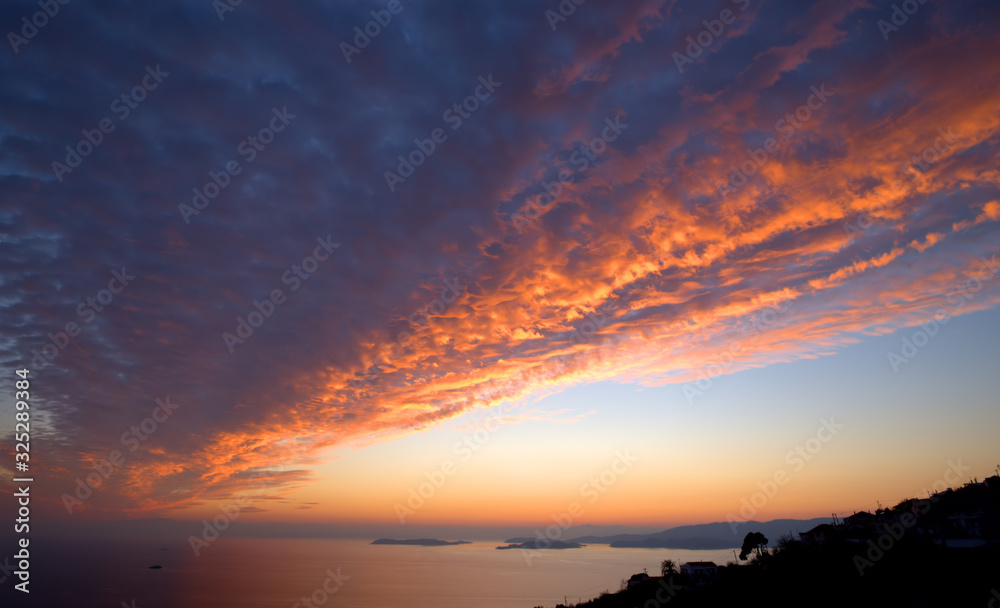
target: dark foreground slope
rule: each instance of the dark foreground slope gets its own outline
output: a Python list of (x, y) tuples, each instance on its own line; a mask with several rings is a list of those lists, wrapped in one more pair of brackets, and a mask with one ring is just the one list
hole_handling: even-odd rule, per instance
[(1000, 599), (990, 604), (994, 597), (1000, 597), (1000, 549), (945, 549), (903, 539), (861, 575), (853, 560), (858, 551), (856, 546), (826, 546), (821, 549), (807, 548), (796, 542), (787, 544), (779, 551), (756, 564), (722, 566), (716, 583), (698, 587), (686, 585), (683, 577), (659, 578), (630, 590), (604, 596), (577, 606), (591, 608), (622, 608), (667, 606), (671, 608), (695, 607), (699, 608), (765, 606), (770, 608), (867, 606), (878, 607), (912, 606), (925, 607), (1000, 607)]
[[(766, 539), (755, 547), (749, 534), (747, 555), (756, 554), (750, 564), (721, 566), (716, 573), (707, 573), (699, 586), (677, 574), (645, 581), (626, 591), (606, 595), (579, 606), (598, 608), (641, 607), (700, 608), (762, 606), (773, 608), (808, 606), (853, 606), (892, 607), (899, 606), (1000, 608), (1000, 475), (981, 481), (976, 481), (923, 498), (910, 498), (889, 509), (858, 513), (830, 525), (824, 524), (801, 534), (801, 541), (786, 535), (775, 550), (766, 549)], [(646, 577), (636, 574), (633, 581)]]

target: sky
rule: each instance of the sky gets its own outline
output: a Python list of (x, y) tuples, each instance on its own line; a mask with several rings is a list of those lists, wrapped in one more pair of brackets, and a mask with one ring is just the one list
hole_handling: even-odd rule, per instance
[[(152, 5), (107, 1), (64, 4), (48, 17), (33, 2), (8, 2), (0, 9), (7, 48), (0, 52), (0, 360), (0, 431), (14, 432), (16, 369), (29, 369), (34, 509), (60, 522), (154, 518), (197, 520), (238, 504), (245, 521), (382, 525), (401, 536), (417, 525), (536, 525), (553, 521), (644, 526), (848, 514), (990, 475), (999, 463), (996, 357), (1000, 328), (997, 227), (1000, 220), (1000, 41), (994, 33), (1000, 6), (979, 2), (792, 1), (368, 2), (269, 4), (201, 0)], [(14, 442), (4, 442), (3, 493), (15, 492)]]

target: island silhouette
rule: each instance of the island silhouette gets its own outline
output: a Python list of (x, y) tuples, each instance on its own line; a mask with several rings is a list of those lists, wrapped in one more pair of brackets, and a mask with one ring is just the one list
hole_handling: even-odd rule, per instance
[(457, 541), (449, 541), (437, 539), (422, 538), (420, 539), (398, 539), (380, 538), (373, 541), (371, 544), (376, 545), (401, 545), (424, 546), (442, 546), (466, 544), (470, 544), (470, 541), (459, 540)]

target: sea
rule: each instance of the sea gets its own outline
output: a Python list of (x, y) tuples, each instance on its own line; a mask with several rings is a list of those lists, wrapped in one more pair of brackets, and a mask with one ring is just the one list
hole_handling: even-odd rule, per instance
[[(623, 579), (645, 570), (656, 575), (663, 559), (672, 559), (678, 564), (690, 561), (712, 561), (721, 564), (734, 560), (732, 551), (700, 551), (612, 548), (602, 545), (534, 552), (530, 561), (520, 549), (496, 550), (501, 541), (445, 546), (372, 545), (370, 539), (229, 538), (223, 535), (195, 554), (186, 541), (52, 541), (32, 544), (30, 599), (17, 592), (6, 606), (72, 606), (78, 608), (297, 608), (318, 607), (371, 608), (530, 608), (583, 601), (619, 588)], [(8, 574), (2, 584), (4, 598), (11, 598), (16, 577)]]

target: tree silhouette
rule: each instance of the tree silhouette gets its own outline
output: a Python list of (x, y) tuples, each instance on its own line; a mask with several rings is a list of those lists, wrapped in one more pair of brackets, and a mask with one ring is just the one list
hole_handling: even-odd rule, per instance
[(744, 539), (739, 558), (745, 562), (753, 552), (759, 560), (766, 550), (767, 545), (769, 541), (761, 532), (749, 532)]
[(676, 566), (674, 561), (668, 559), (661, 562), (661, 576), (666, 577), (672, 575), (677, 574)]

